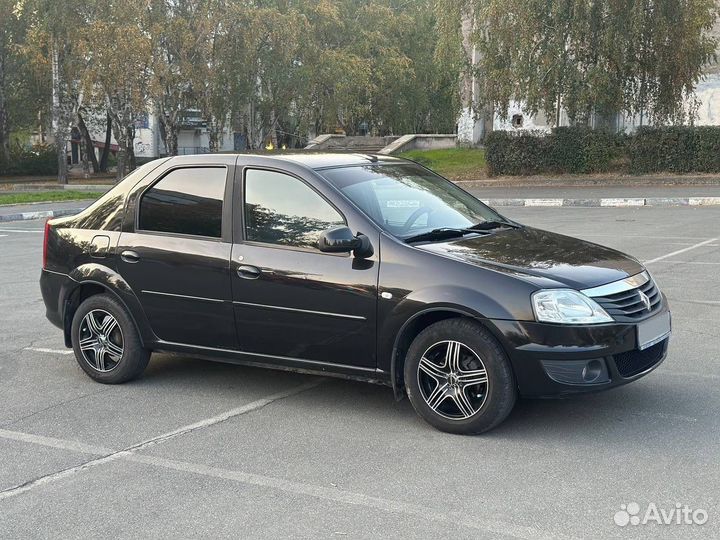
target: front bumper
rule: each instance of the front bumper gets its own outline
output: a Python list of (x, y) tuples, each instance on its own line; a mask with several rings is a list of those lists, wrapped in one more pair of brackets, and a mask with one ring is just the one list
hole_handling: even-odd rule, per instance
[(640, 322), (669, 313), (667, 301), (663, 296), (662, 307), (644, 320), (631, 323), (612, 323), (600, 325), (576, 326), (514, 321), (493, 321), (499, 333), (512, 364), (520, 394), (526, 397), (557, 397), (603, 390), (629, 383), (645, 375), (657, 367), (666, 357), (669, 339), (669, 335), (659, 342), (641, 351), (637, 342), (637, 327)]

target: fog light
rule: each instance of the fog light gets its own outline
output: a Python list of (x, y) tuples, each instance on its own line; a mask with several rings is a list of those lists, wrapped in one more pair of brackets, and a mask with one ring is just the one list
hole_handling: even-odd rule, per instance
[(592, 360), (586, 364), (582, 371), (582, 379), (586, 382), (591, 383), (596, 381), (601, 375), (603, 371), (603, 366), (599, 360)]
[(553, 380), (559, 383), (575, 385), (596, 384), (602, 384), (610, 381), (607, 368), (604, 359), (598, 357), (597, 359), (581, 360), (541, 360), (545, 373)]

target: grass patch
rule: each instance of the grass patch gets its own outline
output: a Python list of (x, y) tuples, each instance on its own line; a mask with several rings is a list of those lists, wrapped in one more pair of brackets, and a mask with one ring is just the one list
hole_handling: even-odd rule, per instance
[(42, 191), (36, 192), (0, 194), (0, 205), (33, 203), (40, 202), (48, 202), (89, 199), (96, 199), (104, 194), (100, 192), (62, 190), (64, 191)]
[(486, 177), (485, 149), (461, 148), (451, 148), (449, 149), (425, 150), (413, 150), (402, 153), (398, 156), (416, 161), (446, 177), (453, 180), (472, 180)]

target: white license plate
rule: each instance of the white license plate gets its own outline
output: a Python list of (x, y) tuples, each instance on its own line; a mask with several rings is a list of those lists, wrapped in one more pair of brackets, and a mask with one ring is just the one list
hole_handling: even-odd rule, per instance
[(671, 328), (671, 321), (670, 312), (666, 312), (638, 324), (637, 329), (637, 341), (639, 350), (643, 350), (661, 341), (670, 334)]

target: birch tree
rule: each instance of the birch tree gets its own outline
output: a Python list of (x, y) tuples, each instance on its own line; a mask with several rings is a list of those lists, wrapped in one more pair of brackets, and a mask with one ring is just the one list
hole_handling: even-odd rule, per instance
[[(542, 111), (558, 125), (561, 109), (566, 112), (571, 123), (587, 123), (593, 114), (624, 112), (659, 123), (689, 121), (687, 106), (705, 66), (712, 59), (717, 43), (708, 34), (718, 15), (718, 3), (714, 0), (548, 0), (463, 0), (475, 17), (473, 44), (479, 53), (474, 69), (481, 102), (505, 115), (511, 101), (522, 101), (530, 113)], [(440, 11), (452, 12), (456, 0), (437, 0)]]
[(25, 17), (29, 26), (27, 52), (33, 58), (36, 68), (48, 67), (51, 83), (51, 124), (57, 155), (58, 183), (67, 184), (67, 145), (73, 121), (73, 106), (69, 86), (73, 81), (72, 77), (74, 70), (73, 63), (76, 57), (74, 29), (83, 23), (86, 15), (78, 9), (77, 4), (66, 0), (30, 0), (16, 4), (16, 12)]
[(178, 155), (178, 136), (184, 113), (194, 105), (192, 90), (192, 74), (201, 61), (201, 47), (204, 37), (203, 32), (197, 29), (198, 17), (203, 18), (204, 14), (202, 3), (192, 0), (151, 0), (148, 21), (148, 31), (152, 39), (152, 55), (150, 91), (162, 127), (161, 133), (168, 155)]
[(134, 147), (136, 124), (144, 115), (148, 114), (150, 77), (152, 57), (152, 41), (145, 29), (147, 16), (146, 3), (142, 0), (108, 0), (105, 6), (94, 13), (92, 19), (80, 32), (83, 54), (92, 68), (87, 71), (84, 78), (84, 89), (104, 105), (111, 120), (113, 133), (119, 147), (117, 162), (116, 180), (120, 181), (128, 170), (132, 170), (136, 167)]

